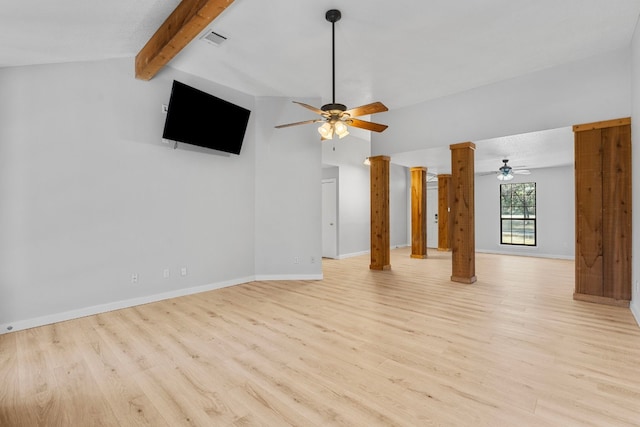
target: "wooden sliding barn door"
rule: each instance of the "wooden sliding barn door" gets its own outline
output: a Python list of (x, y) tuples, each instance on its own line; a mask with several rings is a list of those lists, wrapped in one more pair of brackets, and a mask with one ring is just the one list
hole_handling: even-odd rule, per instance
[(631, 296), (631, 129), (629, 118), (578, 125), (573, 127), (575, 138), (575, 205), (576, 237), (575, 264), (576, 271), (574, 299), (614, 305), (628, 306)]

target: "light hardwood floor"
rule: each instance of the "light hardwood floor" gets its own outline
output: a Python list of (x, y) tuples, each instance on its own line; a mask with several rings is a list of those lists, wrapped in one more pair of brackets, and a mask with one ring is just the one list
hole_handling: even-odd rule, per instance
[(640, 329), (628, 309), (573, 301), (573, 261), (476, 254), (477, 283), (468, 285), (451, 282), (451, 253), (428, 251), (428, 259), (411, 259), (407, 248), (392, 250), (391, 271), (370, 271), (368, 255), (344, 260), (323, 260), (324, 281), (255, 282), (8, 334), (0, 336), (0, 425), (5, 426), (290, 426), (640, 426)]

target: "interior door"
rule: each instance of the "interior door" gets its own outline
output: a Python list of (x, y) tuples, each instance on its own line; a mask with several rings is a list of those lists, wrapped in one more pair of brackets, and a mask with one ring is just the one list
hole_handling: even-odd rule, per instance
[(323, 247), (322, 256), (328, 258), (337, 258), (337, 186), (336, 179), (326, 179), (322, 181), (322, 241)]
[(438, 248), (438, 226), (437, 222), (438, 202), (438, 191), (437, 187), (427, 187), (427, 215), (426, 219), (427, 235), (427, 248)]

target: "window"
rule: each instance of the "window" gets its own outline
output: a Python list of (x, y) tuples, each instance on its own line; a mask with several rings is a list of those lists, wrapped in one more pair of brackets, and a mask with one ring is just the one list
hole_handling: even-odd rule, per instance
[(536, 246), (536, 183), (511, 183), (500, 185), (501, 244), (515, 245)]

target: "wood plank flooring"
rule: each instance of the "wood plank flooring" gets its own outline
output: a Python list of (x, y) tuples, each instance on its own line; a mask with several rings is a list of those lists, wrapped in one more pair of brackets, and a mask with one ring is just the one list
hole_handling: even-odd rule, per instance
[(0, 335), (0, 426), (511, 426), (640, 426), (640, 330), (628, 309), (572, 300), (574, 273), (573, 261), (476, 254), (477, 283), (470, 285), (451, 282), (451, 253), (429, 250), (427, 259), (410, 259), (410, 247), (391, 251), (391, 271), (369, 271), (369, 256), (323, 261), (324, 281), (283, 281), (255, 282), (22, 331)]

